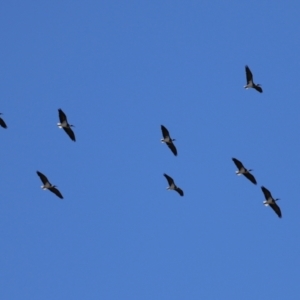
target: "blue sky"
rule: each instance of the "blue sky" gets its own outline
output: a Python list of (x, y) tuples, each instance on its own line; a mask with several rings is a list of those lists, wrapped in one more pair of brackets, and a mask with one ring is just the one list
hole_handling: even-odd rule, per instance
[[(7, 130), (0, 128), (1, 183), (0, 290), (1, 300), (95, 299), (298, 299), (300, 294), (299, 190), (296, 170), (300, 169), (299, 116), (299, 3), (295, 1), (277, 1), (270, 6), (269, 1), (232, 2), (206, 1), (7, 1), (2, 4), (0, 14), (1, 61), (0, 82), (1, 111), (8, 126)], [(240, 159), (248, 168), (252, 168), (259, 185), (254, 185), (245, 178), (236, 176), (232, 156)], [(269, 189), (281, 207), (283, 218), (279, 219), (271, 209), (263, 206), (262, 184)], [(59, 107), (67, 114), (69, 122), (75, 125), (76, 144), (57, 125)], [(166, 125), (175, 141), (179, 157), (173, 156), (169, 149), (161, 143), (160, 124)], [(37, 170), (45, 174), (64, 196), (63, 202), (49, 191), (41, 190)], [(242, 88), (246, 83), (244, 66), (248, 64), (256, 82), (262, 84), (263, 94)], [(184, 197), (166, 189), (167, 185), (163, 173), (169, 174), (184, 191)]]

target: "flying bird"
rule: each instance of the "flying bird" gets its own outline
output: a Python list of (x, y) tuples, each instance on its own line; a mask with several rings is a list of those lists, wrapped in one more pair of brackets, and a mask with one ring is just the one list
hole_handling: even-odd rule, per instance
[(278, 216), (280, 219), (282, 216), (281, 211), (279, 207), (276, 202), (277, 200), (278, 202), (279, 198), (275, 199), (272, 196), (269, 190), (262, 186), (261, 189), (264, 194), (266, 201), (263, 202), (265, 206), (270, 206), (275, 212)]
[(162, 125), (161, 124), (162, 136), (163, 134), (163, 139), (161, 139), (162, 144), (163, 143), (166, 143), (167, 145), (171, 150), (174, 155), (177, 156), (177, 150), (174, 144), (173, 145), (173, 141), (175, 141), (176, 140), (171, 138), (168, 130)]
[(257, 184), (255, 177), (250, 173), (251, 169), (247, 170), (240, 161), (235, 158), (232, 158), (233, 161), (238, 169), (238, 171), (236, 171), (237, 176), (238, 175), (242, 175), (241, 174), (245, 176), (248, 179), (254, 184)]
[(51, 184), (45, 175), (38, 171), (37, 170), (37, 174), (40, 178), (43, 183), (43, 185), (41, 187), (42, 189), (47, 190), (47, 189), (54, 193), (57, 196), (62, 199), (63, 199), (63, 197), (59, 190), (55, 187), (57, 186)]
[(255, 84), (253, 81), (253, 77), (252, 73), (247, 65), (245, 67), (246, 73), (247, 85), (246, 85), (243, 87), (247, 89), (249, 88), (253, 88), (259, 92), (262, 93), (263, 91), (260, 84)]
[(68, 135), (75, 143), (76, 139), (75, 141), (75, 135), (71, 127), (75, 127), (75, 126), (68, 123), (67, 118), (64, 112), (60, 109), (58, 109), (59, 115), (60, 123), (57, 123), (57, 124), (59, 128), (63, 128), (64, 130)]
[(185, 195), (184, 194), (182, 190), (178, 187), (175, 185), (174, 181), (171, 177), (166, 174), (163, 174), (167, 180), (169, 185), (169, 187), (167, 187), (167, 190), (173, 190), (177, 191), (180, 195), (181, 196)]
[[(0, 126), (6, 129), (7, 127), (7, 126), (3, 119), (0, 117)], [(3, 114), (1, 113), (0, 113), (1, 116)]]

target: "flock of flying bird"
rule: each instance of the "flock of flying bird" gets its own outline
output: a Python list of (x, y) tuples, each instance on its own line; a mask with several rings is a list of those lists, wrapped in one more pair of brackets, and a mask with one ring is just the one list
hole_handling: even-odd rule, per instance
[[(265, 206), (270, 206), (275, 212), (280, 219), (282, 216), (281, 211), (279, 207), (276, 202), (280, 199), (274, 199), (270, 191), (263, 186), (261, 188), (265, 198), (264, 202)], [(257, 184), (255, 177), (250, 173), (251, 169), (246, 169), (242, 163), (242, 162), (235, 158), (231, 158), (238, 169), (236, 172), (237, 175), (243, 175), (254, 184)], [(177, 156), (177, 150), (173, 142), (176, 139), (172, 139), (170, 135), (168, 130), (162, 124), (161, 127), (163, 137), (162, 142), (167, 144), (167, 145), (175, 156)], [(253, 76), (251, 71), (249, 67), (245, 66), (247, 84), (243, 87), (247, 89), (249, 88), (253, 88), (262, 94), (263, 91), (260, 84), (255, 84), (253, 80)], [(183, 190), (177, 187), (173, 179), (168, 175), (164, 174), (167, 180), (169, 185), (168, 190), (174, 190), (178, 192), (182, 196), (184, 195)]]
[[(71, 127), (74, 127), (74, 125), (69, 124), (66, 116), (64, 112), (60, 109), (58, 109), (60, 123), (57, 123), (58, 127), (63, 129), (68, 135), (72, 141), (76, 141), (74, 132)], [(279, 207), (276, 202), (280, 199), (274, 199), (270, 191), (263, 186), (261, 188), (265, 198), (264, 204), (271, 207), (280, 218), (282, 217), (281, 211)], [(45, 175), (38, 171), (37, 170), (37, 174), (40, 178), (43, 184), (41, 187), (42, 189), (51, 191), (53, 193), (59, 198), (63, 199), (62, 195), (55, 185), (52, 185), (48, 179)], [(244, 175), (248, 179), (254, 184), (257, 184), (255, 177), (250, 173), (251, 169), (246, 169), (240, 161), (236, 158), (232, 158), (233, 161), (238, 169), (236, 172), (237, 175)], [(165, 126), (161, 125), (163, 139), (160, 140), (167, 145), (175, 156), (177, 156), (177, 150), (173, 142), (176, 139), (172, 139), (169, 132)], [(247, 89), (253, 88), (262, 94), (263, 91), (260, 84), (255, 84), (253, 80), (253, 76), (251, 71), (248, 66), (245, 66), (247, 84), (243, 87)], [(184, 195), (183, 190), (177, 187), (172, 177), (166, 174), (163, 174), (167, 180), (169, 185), (167, 188), (169, 190), (174, 190), (179, 193), (180, 197)], [(0, 116), (0, 126), (4, 128), (8, 128), (5, 122)]]
[[(73, 131), (71, 127), (74, 127), (74, 125), (69, 124), (67, 120), (67, 118), (64, 112), (60, 109), (58, 109), (60, 123), (57, 123), (58, 127), (64, 129), (64, 130), (68, 135), (71, 139), (71, 140), (75, 142), (76, 141), (74, 132)], [(54, 184), (53, 186), (45, 175), (38, 171), (37, 170), (37, 174), (40, 178), (43, 184), (41, 187), (42, 189), (51, 191), (52, 192), (57, 196), (62, 199), (63, 199), (63, 197), (59, 190), (58, 190)], [(3, 119), (0, 116), (0, 126), (4, 128), (7, 128), (7, 126)]]

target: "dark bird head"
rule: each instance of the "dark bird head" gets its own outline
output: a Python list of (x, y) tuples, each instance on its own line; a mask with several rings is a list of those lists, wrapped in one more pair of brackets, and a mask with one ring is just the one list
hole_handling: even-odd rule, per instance
[(75, 125), (70, 124), (69, 126), (71, 127), (75, 127)]
[(281, 198), (278, 198), (274, 199), (274, 201), (279, 201), (280, 199)]
[(247, 170), (248, 172), (253, 171), (253, 169), (249, 169)]
[(175, 139), (172, 139), (172, 141), (175, 141)]

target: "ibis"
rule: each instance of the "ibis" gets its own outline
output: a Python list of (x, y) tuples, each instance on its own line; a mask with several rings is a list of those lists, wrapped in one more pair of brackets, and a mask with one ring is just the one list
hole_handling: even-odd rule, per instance
[(175, 185), (174, 181), (171, 177), (166, 174), (163, 174), (167, 180), (169, 185), (169, 187), (167, 187), (167, 190), (174, 190), (180, 194), (180, 196), (183, 196), (184, 194), (182, 190), (178, 187)]
[(245, 89), (252, 88), (253, 88), (259, 92), (262, 93), (263, 91), (260, 84), (255, 84), (253, 81), (253, 76), (251, 71), (249, 67), (247, 65), (245, 66), (246, 74), (247, 83), (244, 87)]
[(75, 142), (75, 135), (71, 127), (75, 127), (75, 126), (68, 123), (67, 118), (64, 112), (60, 109), (58, 109), (59, 115), (60, 123), (57, 123), (57, 124), (59, 128), (63, 128), (64, 130), (68, 135), (71, 139), (71, 140)]
[(174, 141), (176, 140), (174, 139), (172, 139), (170, 135), (168, 130), (162, 125), (161, 124), (162, 136), (163, 134), (163, 139), (161, 139), (162, 144), (163, 143), (166, 143), (167, 145), (175, 156), (177, 156), (177, 150), (173, 142)]
[(264, 194), (266, 200), (263, 202), (265, 206), (270, 206), (275, 212), (278, 216), (280, 219), (282, 216), (281, 211), (279, 207), (276, 202), (277, 200), (278, 202), (279, 198), (275, 199), (272, 196), (270, 191), (263, 186), (261, 186), (262, 191)]
[(250, 173), (251, 169), (247, 169), (243, 166), (242, 162), (241, 162), (237, 159), (236, 158), (232, 158), (233, 161), (238, 169), (236, 172), (237, 175), (243, 175), (248, 179), (254, 184), (257, 184), (255, 177)]
[(57, 196), (62, 199), (63, 199), (63, 197), (59, 190), (55, 187), (57, 186), (51, 184), (45, 175), (38, 171), (37, 170), (37, 174), (40, 178), (43, 183), (44, 184), (40, 187), (45, 190), (49, 190)]

